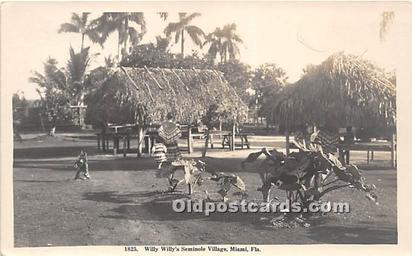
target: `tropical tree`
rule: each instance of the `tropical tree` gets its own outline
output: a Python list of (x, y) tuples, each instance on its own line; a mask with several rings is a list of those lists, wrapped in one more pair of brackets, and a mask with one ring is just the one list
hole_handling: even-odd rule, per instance
[(269, 63), (262, 65), (255, 69), (252, 75), (253, 77), (251, 83), (252, 87), (255, 91), (255, 97), (251, 103), (251, 105), (255, 107), (256, 111), (256, 118), (264, 116), (268, 119), (270, 119), (269, 110), (271, 110), (266, 108), (280, 90), (287, 82), (287, 78), (286, 72), (275, 64)]
[(89, 50), (89, 46), (78, 53), (77, 54), (71, 46), (69, 49), (70, 57), (65, 68), (66, 82), (67, 83), (66, 87), (70, 96), (71, 104), (79, 106), (84, 106), (84, 97), (87, 91), (84, 81), (87, 74), (88, 69), (91, 59), (96, 55), (90, 55)]
[(220, 63), (225, 63), (229, 61), (237, 59), (239, 57), (240, 53), (238, 44), (242, 44), (243, 42), (239, 35), (236, 34), (236, 29), (237, 27), (235, 23), (225, 25), (223, 28), (216, 28), (214, 32), (210, 33), (206, 38), (205, 44), (210, 44), (208, 54), (214, 59), (216, 58), (218, 53), (219, 53), (221, 59)]
[(67, 89), (65, 72), (57, 67), (57, 61), (50, 57), (44, 64), (44, 70), (42, 74), (38, 72), (34, 72), (33, 76), (29, 78), (29, 81), (38, 85), (40, 87), (36, 89), (41, 99), (41, 103), (42, 112), (50, 123), (49, 135), (54, 136), (58, 120), (67, 120), (71, 118), (71, 114), (69, 107), (70, 96)]
[(27, 100), (26, 100), (23, 92), (19, 90), (15, 93), (13, 93), (12, 98), (13, 118), (13, 131), (14, 139), (21, 141), (22, 141), (22, 138), (20, 134), (20, 126), (25, 117), (25, 114), (29, 105)]
[(202, 29), (194, 25), (189, 25), (193, 19), (201, 15), (200, 13), (196, 13), (188, 14), (183, 12), (179, 14), (179, 22), (173, 22), (169, 23), (167, 27), (164, 29), (164, 33), (169, 37), (171, 34), (175, 34), (175, 41), (176, 45), (181, 40), (181, 51), (182, 59), (184, 56), (184, 45), (185, 40), (184, 36), (186, 31), (190, 38), (196, 46), (202, 47), (202, 37), (205, 37), (205, 34)]
[[(29, 81), (38, 85), (37, 91), (41, 99), (41, 111), (44, 117), (46, 117), (50, 123), (49, 135), (54, 136), (56, 127), (58, 122), (72, 120), (73, 116), (70, 106), (83, 106), (85, 94), (89, 91), (89, 83), (85, 83), (86, 78), (88, 73), (88, 69), (90, 62), (94, 55), (89, 55), (89, 47), (85, 48), (78, 53), (77, 54), (71, 46), (69, 50), (70, 57), (65, 67), (63, 68), (58, 68), (56, 59), (50, 58), (44, 63), (44, 73), (34, 72), (33, 76), (29, 78)], [(82, 115), (78, 117), (82, 120)]]
[(118, 54), (117, 52), (119, 63), (120, 61), (120, 55), (125, 56), (129, 53), (128, 45), (129, 41), (131, 43), (132, 47), (136, 45), (141, 41), (143, 37), (146, 32), (146, 25), (143, 12), (106, 12), (92, 22), (101, 35), (100, 39), (102, 43), (106, 42), (107, 38), (113, 33), (117, 31), (118, 33)]
[(209, 44), (208, 54), (213, 61), (217, 58), (217, 54), (220, 54), (221, 58), (221, 63), (223, 63), (223, 44), (222, 46), (223, 35), (222, 31), (220, 28), (216, 28), (213, 32), (208, 34), (205, 38), (204, 46), (205, 45)]
[(236, 27), (237, 27), (235, 23), (231, 24), (225, 25), (222, 30), (223, 38), (224, 40), (222, 44), (222, 53), (224, 57), (224, 62), (227, 62), (229, 58), (229, 60), (233, 60), (239, 57), (240, 53), (239, 49), (238, 44), (242, 44), (243, 42), (239, 35), (236, 34)]
[(248, 102), (250, 99), (250, 95), (246, 92), (251, 86), (252, 74), (251, 67), (248, 65), (237, 60), (233, 60), (226, 63), (222, 63), (217, 65), (216, 67), (219, 71), (223, 72), (225, 78), (232, 87), (236, 90), (237, 94), (241, 97), (244, 102)]
[(168, 12), (158, 12), (158, 14), (163, 21), (166, 21), (169, 15)]
[(61, 24), (60, 28), (57, 33), (63, 33), (61, 32), (70, 33), (80, 33), (81, 35), (81, 50), (83, 50), (84, 46), (84, 40), (86, 36), (94, 43), (99, 43), (100, 45), (102, 44), (100, 35), (99, 34), (95, 27), (88, 19), (90, 13), (86, 12), (80, 13), (82, 14), (72, 13), (72, 14), (70, 23), (65, 23)]
[(382, 11), (381, 18), (379, 34), (380, 40), (381, 42), (385, 40), (386, 35), (389, 30), (390, 27), (393, 23), (395, 17), (395, 13), (392, 11), (384, 11), (383, 13)]

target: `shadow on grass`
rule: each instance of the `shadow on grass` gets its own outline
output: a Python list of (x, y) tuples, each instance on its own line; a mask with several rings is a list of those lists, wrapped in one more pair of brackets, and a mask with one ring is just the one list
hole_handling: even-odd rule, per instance
[[(88, 160), (89, 168), (89, 172), (110, 171), (148, 171), (155, 170), (157, 166), (152, 159), (145, 159), (117, 158), (119, 159), (97, 160)], [(75, 169), (73, 166), (74, 162), (78, 155), (70, 155), (74, 159), (62, 160), (44, 160), (22, 161), (14, 161), (13, 166), (15, 168), (40, 169), (40, 170), (69, 171), (74, 173)]]
[(67, 179), (63, 180), (13, 180), (16, 182), (33, 183), (68, 183), (66, 182), (71, 181), (74, 179)]
[(397, 233), (396, 229), (379, 229), (364, 227), (325, 226), (324, 226), (309, 228), (308, 237), (314, 240), (322, 243), (339, 244), (397, 244)]
[[(198, 220), (220, 222), (237, 222), (248, 225), (253, 224), (254, 227), (259, 228), (263, 228), (268, 222), (261, 221), (262, 216), (268, 218), (275, 216), (273, 213), (244, 213), (239, 211), (235, 213), (225, 212), (213, 212), (207, 217), (204, 212), (188, 212), (190, 211), (177, 212), (173, 210), (173, 201), (180, 199), (189, 199), (188, 195), (181, 193), (163, 193), (159, 191), (155, 191), (151, 192), (143, 192), (127, 194), (117, 194), (113, 192), (91, 193), (87, 193), (83, 195), (83, 199), (104, 202), (118, 203), (123, 205), (110, 210), (113, 214), (100, 216), (106, 218), (133, 220), (164, 221), (183, 221)], [(148, 201), (140, 202), (136, 202), (147, 197), (151, 197)]]
[(96, 147), (92, 146), (52, 146), (50, 147), (39, 147), (19, 148), (15, 148), (13, 152), (14, 159), (35, 159), (50, 158), (67, 157), (71, 156), (76, 157), (78, 156), (81, 150), (86, 150), (89, 156), (96, 155), (97, 151)]

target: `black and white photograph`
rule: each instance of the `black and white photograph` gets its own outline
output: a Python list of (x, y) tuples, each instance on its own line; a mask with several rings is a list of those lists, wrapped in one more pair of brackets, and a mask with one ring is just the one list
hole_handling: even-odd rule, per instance
[[(399, 184), (407, 182), (398, 171), (409, 172), (398, 161), (399, 59), (408, 52), (401, 49), (410, 41), (411, 15), (404, 15), (411, 5), (370, 2), (170, 2), (170, 6), (157, 2), (99, 3), (3, 2), (1, 9), (2, 106), (7, 103), (9, 118), (2, 118), (2, 145), (2, 149), (10, 151), (10, 159), (2, 154), (2, 186), (2, 198), (11, 202), (1, 207), (12, 230), (8, 235), (13, 248), (116, 246), (120, 253), (164, 253), (178, 255), (182, 253), (244, 253), (263, 254), (267, 245), (400, 245)], [(6, 161), (11, 168), (3, 168)]]

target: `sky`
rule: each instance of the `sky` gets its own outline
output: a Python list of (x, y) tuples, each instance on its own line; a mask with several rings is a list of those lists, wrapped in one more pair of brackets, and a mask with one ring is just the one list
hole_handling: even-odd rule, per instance
[[(352, 54), (361, 55), (389, 71), (395, 71), (397, 56), (402, 53), (397, 51), (400, 38), (407, 32), (402, 30), (402, 23), (406, 22), (390, 4), (376, 3), (273, 3), (266, 2), (258, 3), (238, 3), (230, 2), (218, 3), (168, 3), (167, 7), (160, 2), (152, 2), (120, 4), (96, 3), (31, 3), (3, 3), (1, 20), (2, 36), (2, 71), (3, 81), (13, 92), (22, 91), (27, 99), (37, 99), (36, 85), (27, 82), (33, 71), (43, 71), (43, 63), (49, 56), (57, 59), (61, 68), (65, 65), (69, 56), (69, 45), (76, 50), (80, 49), (81, 35), (70, 33), (57, 33), (61, 23), (69, 21), (72, 12), (92, 11), (92, 18), (96, 17), (103, 11), (144, 11), (148, 30), (141, 43), (155, 42), (155, 36), (163, 34), (163, 30), (169, 22), (177, 22), (179, 11), (201, 12), (201, 16), (193, 20), (193, 24), (199, 26), (207, 33), (212, 32), (217, 27), (222, 27), (226, 24), (236, 23), (238, 33), (245, 43), (240, 46), (240, 60), (254, 67), (267, 63), (274, 63), (285, 70), (289, 78), (288, 82), (295, 82), (301, 77), (303, 68), (309, 64), (318, 64), (334, 53), (343, 51)], [(106, 43), (103, 49), (97, 45), (91, 45), (91, 51), (100, 55), (93, 59), (91, 68), (102, 65), (105, 56), (117, 54), (117, 39), (115, 33)], [(395, 11), (395, 18), (388, 31), (385, 42), (379, 39), (379, 30), (382, 11)], [(170, 15), (165, 22), (159, 18), (158, 11), (167, 11)], [(190, 43), (186, 43), (184, 52), (189, 53), (196, 48)], [(170, 51), (179, 52), (179, 45), (173, 45)], [(91, 44), (86, 38), (85, 45)]]

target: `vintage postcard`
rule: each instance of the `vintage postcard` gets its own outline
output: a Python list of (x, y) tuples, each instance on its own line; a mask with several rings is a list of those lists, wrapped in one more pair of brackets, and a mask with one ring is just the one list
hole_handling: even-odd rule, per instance
[(411, 255), (411, 165), (407, 159), (411, 153), (411, 115), (412, 6), (410, 2), (220, 2), (216, 1), (182, 2), (1, 2), (1, 253), (5, 255), (71, 255), (75, 253), (101, 255), (212, 255), (336, 254)]

